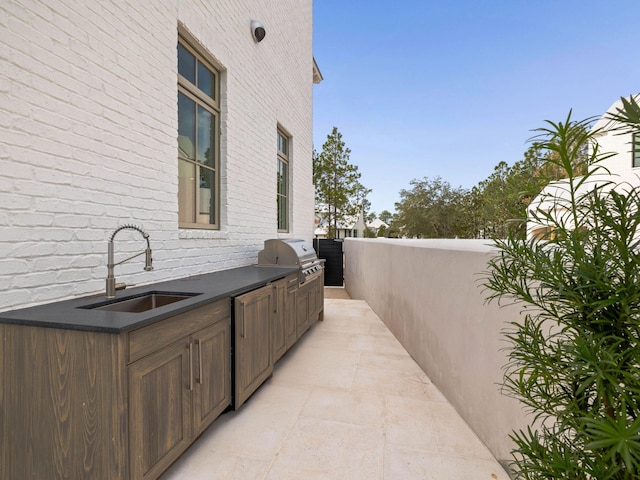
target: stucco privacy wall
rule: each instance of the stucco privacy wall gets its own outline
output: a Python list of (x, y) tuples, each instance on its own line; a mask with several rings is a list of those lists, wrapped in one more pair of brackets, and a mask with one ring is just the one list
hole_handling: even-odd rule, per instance
[(486, 271), (491, 249), (485, 240), (419, 240), (345, 239), (345, 286), (352, 298), (364, 299), (379, 316), (499, 461), (510, 460), (511, 442), (507, 435), (514, 429), (526, 427), (527, 419), (518, 402), (501, 394), (498, 383), (502, 380), (502, 367), (506, 363), (505, 344), (499, 332), (519, 315), (517, 307), (500, 308), (495, 304), (485, 304), (479, 273)]
[[(249, 0), (124, 2), (120, 0), (95, 0), (87, 3), (74, 0), (8, 1), (0, 3), (0, 73), (2, 142), (0, 152), (0, 310), (39, 304), (105, 289), (107, 240), (114, 229), (129, 222), (140, 226), (150, 234), (155, 271), (143, 272), (140, 258), (115, 268), (118, 281), (143, 284), (254, 263), (264, 239), (284, 236), (311, 239), (313, 222), (312, 149), (312, 0)], [(179, 25), (199, 43), (221, 67), (221, 230), (178, 230), (177, 94), (176, 44)], [(289, 234), (278, 234), (276, 204), (276, 129), (279, 124), (291, 137), (291, 225)], [(116, 239), (116, 261), (144, 247), (137, 232), (122, 231)], [(250, 33), (250, 20), (258, 20), (266, 27), (266, 38), (256, 45)]]

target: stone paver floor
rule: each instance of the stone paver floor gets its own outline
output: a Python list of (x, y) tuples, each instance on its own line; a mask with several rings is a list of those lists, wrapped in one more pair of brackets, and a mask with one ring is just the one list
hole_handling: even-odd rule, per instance
[(364, 301), (338, 298), (343, 293), (336, 291), (327, 293), (324, 321), (316, 323), (276, 365), (273, 376), (237, 411), (223, 414), (160, 479), (165, 480), (312, 480), (508, 480), (508, 475), (376, 315)]

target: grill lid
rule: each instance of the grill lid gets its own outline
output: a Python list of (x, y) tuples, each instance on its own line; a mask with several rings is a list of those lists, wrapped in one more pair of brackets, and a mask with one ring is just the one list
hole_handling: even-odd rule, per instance
[(317, 256), (311, 244), (301, 239), (270, 239), (264, 241), (264, 249), (258, 253), (258, 265), (265, 265), (298, 266), (302, 267), (307, 264), (317, 261)]

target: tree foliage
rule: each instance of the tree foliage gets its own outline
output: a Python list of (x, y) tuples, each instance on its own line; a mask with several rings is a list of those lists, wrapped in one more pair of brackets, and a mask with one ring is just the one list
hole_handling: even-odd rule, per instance
[(382, 210), (378, 216), (379, 219), (384, 222), (388, 225), (390, 224), (393, 218), (393, 214), (387, 210)]
[[(455, 188), (440, 178), (419, 180), (415, 179), (410, 182), (412, 189), (400, 191), (401, 200), (396, 204), (397, 217), (395, 226), (406, 236), (421, 238), (459, 237), (464, 238), (503, 238), (511, 231), (523, 237), (526, 232), (527, 207), (548, 183), (568, 176), (566, 169), (557, 159), (557, 154), (533, 142), (522, 159), (511, 165), (503, 161), (497, 164), (490, 176), (471, 189)], [(585, 173), (586, 146), (578, 145), (572, 171)], [(585, 121), (578, 127), (586, 130), (588, 125)]]
[(400, 200), (396, 205), (396, 224), (401, 225), (402, 233), (407, 236), (421, 238), (445, 238), (454, 235), (458, 229), (459, 215), (459, 204), (467, 192), (463, 190), (452, 188), (450, 184), (439, 177), (431, 179), (425, 177), (421, 180), (415, 179), (410, 182), (411, 190), (400, 190)]
[[(600, 169), (599, 162), (607, 156), (600, 152), (594, 131), (587, 131), (588, 121), (576, 122), (569, 115), (565, 122), (551, 123), (541, 130), (538, 147), (549, 163), (543, 167), (562, 169), (567, 175), (566, 192), (546, 198), (556, 208), (534, 211), (535, 221), (550, 226), (550, 233), (544, 241), (525, 239), (512, 232), (504, 239), (495, 241), (499, 253), (490, 262), (484, 283), (490, 299), (521, 305), (524, 316), (505, 331), (509, 344), (504, 380), (505, 391), (521, 400), (532, 412), (534, 422), (528, 429), (514, 432), (514, 470), (517, 478), (527, 480), (557, 479), (624, 480), (640, 478), (640, 268), (640, 189), (628, 186), (623, 190), (610, 189), (607, 183), (593, 179)], [(640, 126), (640, 109), (631, 108), (620, 118), (637, 131)]]
[(314, 152), (313, 165), (313, 176), (315, 191), (316, 205), (323, 205), (327, 207), (324, 213), (329, 224), (329, 238), (333, 238), (338, 227), (338, 222), (348, 216), (356, 215), (360, 209), (367, 206), (366, 196), (371, 192), (360, 183), (361, 174), (356, 166), (349, 163), (351, 150), (347, 148), (341, 134), (336, 127), (333, 127), (332, 133), (328, 135), (320, 153)]

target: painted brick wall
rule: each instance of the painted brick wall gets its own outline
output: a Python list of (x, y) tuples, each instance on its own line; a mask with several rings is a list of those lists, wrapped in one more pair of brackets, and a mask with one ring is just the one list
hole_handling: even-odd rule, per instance
[[(109, 237), (116, 227), (131, 222), (149, 232), (156, 270), (143, 273), (140, 258), (115, 268), (117, 280), (143, 284), (254, 263), (265, 239), (279, 236), (311, 239), (313, 228), (312, 146), (312, 0), (242, 0), (198, 1), (158, 0), (150, 2), (47, 0), (39, 2), (6, 0), (0, 4), (0, 126), (4, 135), (0, 147), (0, 311), (102, 291), (106, 274), (106, 250)], [(178, 25), (194, 37), (222, 67), (221, 211), (222, 227), (216, 231), (178, 229), (177, 170), (176, 48)], [(292, 135), (291, 233), (278, 235), (276, 221), (276, 129), (278, 124)], [(122, 231), (116, 239), (116, 261), (144, 248), (138, 233)], [(265, 24), (266, 38), (256, 45), (248, 27), (252, 18)]]

